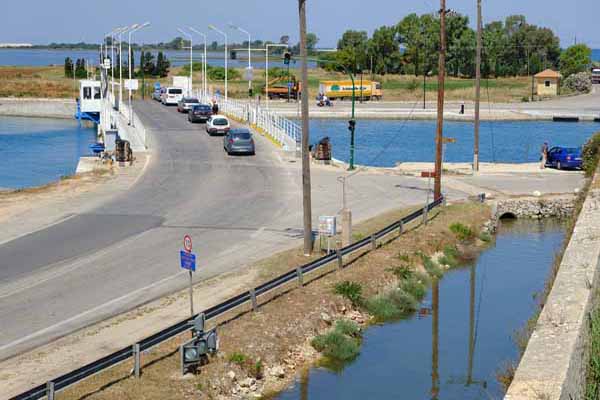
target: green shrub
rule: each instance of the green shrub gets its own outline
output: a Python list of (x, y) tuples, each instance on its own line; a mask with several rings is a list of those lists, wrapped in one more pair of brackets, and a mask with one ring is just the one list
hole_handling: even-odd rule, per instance
[(473, 230), (469, 227), (461, 223), (457, 222), (452, 224), (451, 224), (449, 228), (454, 233), (458, 240), (463, 241), (467, 241), (474, 238), (475, 234)]
[(237, 365), (248, 373), (252, 377), (256, 379), (262, 379), (264, 374), (264, 367), (261, 359), (255, 360), (251, 357), (239, 352), (233, 352), (228, 359), (230, 363)]
[(450, 267), (455, 267), (459, 265), (459, 263), (458, 259), (459, 255), (458, 251), (455, 246), (447, 245), (446, 245), (443, 250), (443, 254), (444, 254), (439, 260), (440, 264), (449, 266)]
[(414, 274), (414, 272), (409, 265), (402, 265), (401, 266), (392, 268), (390, 271), (391, 272), (400, 280), (408, 279), (412, 277)]
[(492, 241), (492, 237), (489, 233), (485, 232), (481, 232), (479, 235), (479, 239), (484, 242), (488, 243)]
[(337, 321), (335, 328), (327, 333), (317, 336), (311, 341), (311, 345), (325, 357), (330, 362), (334, 364), (349, 362), (355, 359), (360, 352), (361, 335), (359, 327), (354, 323), (350, 321)]
[(439, 279), (443, 276), (443, 272), (437, 263), (427, 256), (426, 255), (423, 259), (423, 265), (428, 274), (433, 278), (438, 279)]
[[(399, 287), (382, 294), (380, 294), (371, 298), (366, 301), (365, 306), (367, 310), (373, 317), (376, 322), (380, 323), (392, 320), (396, 320), (408, 316), (417, 309), (419, 302), (413, 295), (402, 288)], [(412, 290), (418, 291), (417, 286)]]
[(229, 357), (229, 362), (237, 365), (242, 366), (247, 359), (248, 358), (245, 354), (236, 352), (233, 352)]
[(354, 307), (359, 307), (362, 303), (362, 288), (361, 284), (354, 282), (349, 281), (345, 281), (336, 284), (334, 289), (334, 293), (343, 297), (344, 297), (350, 301)]
[(409, 263), (410, 261), (410, 255), (406, 253), (402, 253), (398, 255), (399, 260), (405, 262), (405, 263)]
[(600, 156), (600, 132), (593, 135), (584, 146), (582, 151), (583, 167), (585, 174), (589, 177), (593, 175), (597, 167)]
[(404, 280), (399, 283), (399, 288), (405, 292), (411, 295), (415, 300), (421, 300), (425, 296), (426, 292), (426, 284), (415, 275), (414, 275), (409, 278)]

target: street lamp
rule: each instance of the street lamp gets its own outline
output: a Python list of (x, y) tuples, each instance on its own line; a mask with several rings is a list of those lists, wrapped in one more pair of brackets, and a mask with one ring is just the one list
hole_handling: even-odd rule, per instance
[(252, 97), (252, 80), (251, 51), (251, 36), (249, 32), (240, 27), (234, 25), (230, 23), (230, 25), (229, 23), (230, 28), (237, 30), (243, 33), (248, 35), (248, 84), (249, 88), (248, 89), (249, 97)]
[(132, 57), (133, 57), (131, 48), (132, 40), (132, 35), (139, 30), (145, 28), (151, 24), (147, 22), (141, 25), (135, 23), (130, 29), (128, 33), (128, 43), (129, 47), (128, 48), (129, 52), (128, 55), (128, 64), (129, 82), (130, 82), (128, 90), (129, 94), (129, 125), (132, 126), (134, 125), (133, 120), (132, 97), (131, 81), (132, 79)]
[(208, 28), (220, 34), (224, 37), (225, 41), (225, 52), (224, 50), (225, 56), (225, 90), (224, 88), (225, 94), (224, 94), (226, 102), (228, 99), (228, 38), (226, 33), (220, 30), (213, 25), (211, 23), (208, 27)]
[(189, 30), (203, 37), (204, 39), (204, 53), (203, 74), (203, 94), (205, 99), (206, 99), (208, 95), (207, 80), (207, 35), (199, 31), (192, 27), (188, 27)]
[(192, 92), (193, 86), (192, 82), (193, 78), (193, 36), (180, 28), (177, 30), (185, 36), (189, 38), (190, 44), (189, 48), (190, 50), (190, 75), (188, 85), (188, 96), (192, 96)]
[(265, 90), (267, 109), (268, 111), (269, 107), (270, 100), (269, 93), (269, 48), (276, 47), (282, 47), (289, 48), (289, 44), (267, 44), (266, 47), (266, 85)]
[(120, 106), (122, 102), (123, 94), (123, 82), (122, 59), (122, 34), (128, 32), (131, 27), (120, 27), (122, 28), (118, 28), (118, 32), (117, 32), (119, 43), (119, 98), (118, 107), (116, 108), (120, 109)]

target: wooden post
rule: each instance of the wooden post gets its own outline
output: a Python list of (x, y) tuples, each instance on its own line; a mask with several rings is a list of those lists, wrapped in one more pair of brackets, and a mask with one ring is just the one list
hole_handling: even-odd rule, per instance
[(438, 83), (437, 119), (436, 146), (435, 173), (436, 171), (434, 187), (434, 200), (437, 200), (441, 195), (442, 158), (444, 111), (444, 101), (445, 69), (446, 47), (446, 0), (440, 0), (440, 49), (439, 60)]

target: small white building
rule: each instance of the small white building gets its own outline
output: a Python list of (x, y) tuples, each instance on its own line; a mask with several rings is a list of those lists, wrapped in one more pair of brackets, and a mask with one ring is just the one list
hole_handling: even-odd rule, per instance
[(80, 80), (80, 92), (79, 96), (80, 102), (80, 111), (83, 113), (100, 113), (102, 110), (102, 101), (101, 82), (94, 80)]

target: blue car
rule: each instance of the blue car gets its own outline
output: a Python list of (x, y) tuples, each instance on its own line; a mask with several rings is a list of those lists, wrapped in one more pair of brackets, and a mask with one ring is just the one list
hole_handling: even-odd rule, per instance
[(555, 168), (559, 169), (582, 169), (582, 157), (581, 148), (552, 147), (548, 152), (548, 156), (546, 166)]

